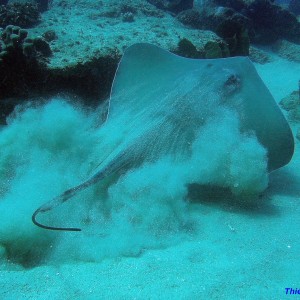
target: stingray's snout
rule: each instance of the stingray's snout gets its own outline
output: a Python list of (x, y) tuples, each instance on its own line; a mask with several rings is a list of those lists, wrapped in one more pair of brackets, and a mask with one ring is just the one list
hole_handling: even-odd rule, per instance
[(81, 229), (79, 228), (65, 227), (67, 228), (61, 227), (56, 227), (40, 224), (36, 219), (37, 214), (45, 212), (50, 210), (51, 208), (48, 207), (48, 208), (41, 207), (34, 212), (32, 216), (32, 222), (37, 226), (41, 228), (49, 230), (64, 231), (81, 231)]

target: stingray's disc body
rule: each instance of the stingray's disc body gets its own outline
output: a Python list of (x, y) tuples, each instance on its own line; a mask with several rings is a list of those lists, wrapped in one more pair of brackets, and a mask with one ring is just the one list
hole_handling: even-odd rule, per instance
[[(291, 160), (294, 150), (294, 139), (290, 127), (276, 102), (258, 74), (254, 66), (248, 57), (237, 57), (217, 59), (192, 59), (180, 57), (151, 44), (140, 43), (127, 48), (117, 70), (112, 88), (108, 120), (113, 120), (125, 110), (131, 109), (131, 121), (142, 111), (148, 111), (155, 107), (156, 111), (165, 105), (162, 101), (162, 95), (173, 93), (176, 88), (175, 81), (182, 81), (186, 74), (188, 79), (191, 73), (199, 79), (198, 88), (200, 93), (209, 87), (220, 93), (224, 92), (224, 101), (238, 101), (236, 109), (239, 111), (242, 130), (246, 132), (253, 132), (257, 137), (260, 143), (268, 150), (268, 170), (272, 171), (285, 165)], [(238, 84), (237, 91), (231, 94), (229, 89)], [(190, 118), (187, 114), (181, 118)], [(227, 94), (221, 89), (228, 89)], [(178, 94), (186, 92), (178, 91)], [(201, 113), (201, 106), (198, 111)]]

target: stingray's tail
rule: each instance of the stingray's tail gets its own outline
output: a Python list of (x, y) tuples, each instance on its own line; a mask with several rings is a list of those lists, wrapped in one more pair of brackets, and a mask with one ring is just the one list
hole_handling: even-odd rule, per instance
[(37, 221), (36, 218), (39, 213), (43, 213), (51, 210), (57, 206), (65, 202), (75, 195), (80, 191), (85, 189), (95, 183), (101, 180), (110, 174), (116, 173), (121, 171), (125, 166), (129, 164), (126, 158), (125, 151), (117, 156), (113, 161), (99, 172), (89, 179), (81, 184), (70, 189), (65, 191), (65, 192), (40, 207), (33, 213), (32, 218), (32, 222), (39, 227), (50, 230), (63, 231), (81, 231), (81, 228), (65, 227), (55, 227), (42, 224)]
[(80, 228), (66, 227), (56, 227), (45, 225), (44, 225), (40, 223), (36, 220), (36, 217), (38, 213), (43, 212), (42, 210), (38, 209), (37, 209), (32, 216), (32, 222), (39, 227), (43, 228), (44, 229), (52, 230), (63, 231), (81, 231), (81, 229)]
[(40, 207), (33, 213), (32, 218), (32, 222), (39, 227), (43, 228), (44, 229), (62, 231), (81, 231), (81, 229), (79, 228), (67, 227), (55, 227), (42, 224), (36, 220), (36, 218), (39, 213), (43, 213), (51, 210), (57, 206), (67, 201), (68, 200), (80, 191), (85, 189), (89, 186), (101, 179), (104, 176), (99, 176), (100, 174), (97, 176), (95, 176), (83, 183), (77, 186), (65, 191), (64, 193), (53, 199), (49, 202), (45, 204)]

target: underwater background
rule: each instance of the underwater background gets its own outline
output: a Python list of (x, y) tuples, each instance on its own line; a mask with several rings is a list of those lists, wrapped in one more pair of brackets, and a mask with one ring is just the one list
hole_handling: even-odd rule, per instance
[[(0, 1), (0, 236), (0, 299), (280, 299), (299, 296), (300, 286), (300, 205), (300, 175), (299, 171), (300, 109), (299, 91), (300, 69), (300, 2), (295, 0), (286, 1), (250, 0), (205, 0), (199, 1), (135, 0), (117, 1), (102, 0)], [(38, 217), (41, 223), (64, 227), (81, 226), (82, 232), (52, 231), (36, 227), (31, 220), (33, 212), (43, 204), (84, 181), (99, 169), (105, 156), (116, 148), (123, 129), (119, 122), (106, 129), (107, 105), (116, 70), (125, 49), (136, 43), (150, 43), (183, 57), (195, 59), (226, 59), (237, 56), (248, 56), (289, 123), (295, 139), (295, 152), (289, 164), (268, 174), (266, 152), (252, 135), (242, 139), (236, 116), (225, 113), (221, 122), (214, 117), (205, 125), (193, 147), (193, 168), (186, 162), (176, 163), (166, 155), (139, 165), (117, 176), (103, 180), (80, 192), (67, 202)], [(214, 74), (216, 85), (208, 83), (209, 93), (200, 99), (211, 116), (217, 116), (223, 109), (213, 105), (218, 91), (211, 88), (219, 84), (219, 74)], [(231, 176), (219, 167), (230, 157)], [(128, 91), (132, 92), (132, 104), (139, 101), (134, 87), (129, 86)], [(210, 182), (222, 182), (218, 187), (211, 187)], [(164, 114), (172, 110), (164, 107)]]

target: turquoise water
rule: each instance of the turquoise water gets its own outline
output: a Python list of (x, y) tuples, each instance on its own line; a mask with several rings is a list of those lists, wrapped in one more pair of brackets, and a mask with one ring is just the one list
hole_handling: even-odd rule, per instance
[[(72, 98), (52, 97), (49, 101), (39, 104), (34, 102), (17, 107), (0, 132), (0, 299), (275, 299), (296, 298), (298, 295), (286, 295), (286, 288), (300, 288), (299, 252), (300, 206), (299, 141), (295, 138), (296, 148), (292, 161), (285, 167), (268, 175), (266, 152), (253, 135), (245, 136), (240, 131), (238, 117), (229, 110), (207, 107), (214, 116), (203, 127), (191, 148), (191, 161), (175, 160), (166, 154), (155, 161), (146, 163), (93, 185), (65, 203), (39, 216), (41, 223), (59, 227), (81, 227), (82, 232), (58, 232), (44, 230), (35, 226), (31, 220), (32, 213), (41, 205), (93, 175), (107, 154), (113, 150), (120, 139), (120, 128), (116, 125), (107, 129), (98, 121), (103, 108), (92, 110), (75, 103)], [(289, 62), (274, 55), (272, 63), (255, 66), (277, 102), (297, 88), (299, 63)], [(206, 185), (210, 182), (226, 183), (226, 188), (212, 189)], [(300, 124), (291, 123), (292, 129), (295, 135)], [(250, 194), (242, 197), (239, 189)]]

